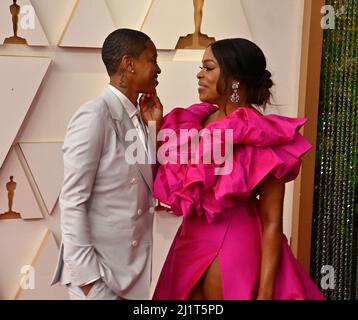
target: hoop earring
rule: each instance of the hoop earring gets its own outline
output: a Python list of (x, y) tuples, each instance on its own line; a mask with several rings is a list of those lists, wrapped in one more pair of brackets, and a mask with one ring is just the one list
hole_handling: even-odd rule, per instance
[(231, 102), (235, 103), (239, 102), (240, 98), (239, 93), (238, 95), (238, 91), (240, 83), (241, 82), (236, 82), (238, 83), (233, 83), (232, 86), (233, 91), (234, 91), (230, 98)]

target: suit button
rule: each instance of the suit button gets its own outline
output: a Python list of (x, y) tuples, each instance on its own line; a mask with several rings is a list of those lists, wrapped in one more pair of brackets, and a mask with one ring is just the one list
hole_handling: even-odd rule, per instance
[(153, 214), (155, 212), (155, 208), (153, 207), (152, 206), (149, 210), (149, 212)]
[(140, 208), (137, 212), (138, 215), (141, 215), (142, 214), (142, 210)]
[(132, 178), (134, 179), (131, 179), (130, 183), (133, 184), (137, 183), (137, 178)]
[(133, 247), (137, 247), (138, 243), (139, 242), (135, 240), (131, 242), (131, 246)]

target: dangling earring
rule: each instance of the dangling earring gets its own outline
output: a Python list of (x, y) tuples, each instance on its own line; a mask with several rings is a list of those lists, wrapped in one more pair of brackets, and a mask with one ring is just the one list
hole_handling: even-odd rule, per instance
[(230, 100), (234, 103), (235, 103), (239, 102), (240, 98), (239, 93), (238, 95), (238, 91), (240, 83), (241, 82), (236, 82), (238, 83), (233, 83), (232, 88), (234, 92), (233, 93), (230, 98)]

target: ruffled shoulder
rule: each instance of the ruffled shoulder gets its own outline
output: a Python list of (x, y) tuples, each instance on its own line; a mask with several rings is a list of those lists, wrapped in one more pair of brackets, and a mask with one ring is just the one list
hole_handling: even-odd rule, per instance
[(218, 109), (218, 107), (214, 105), (206, 103), (201, 103), (199, 104), (195, 104), (187, 108), (176, 107), (163, 118), (163, 123), (161, 129), (170, 129), (177, 130), (175, 129), (185, 128), (189, 126), (195, 127), (199, 127), (204, 120), (205, 120), (207, 116)]
[[(200, 138), (200, 142), (196, 150), (199, 155), (195, 161), (189, 160), (184, 163), (179, 160), (188, 155), (188, 149), (193, 150), (193, 144), (189, 141), (183, 142), (181, 129), (197, 129), (199, 133), (204, 129), (202, 123), (218, 107), (208, 104), (197, 104), (186, 109), (176, 108), (164, 118), (163, 128), (172, 129), (175, 134), (175, 139), (171, 139), (159, 149), (158, 154), (159, 162), (169, 150), (174, 151), (178, 154), (159, 167), (154, 184), (154, 194), (161, 202), (170, 206), (176, 215), (204, 214), (210, 222), (220, 218), (227, 209), (237, 206), (239, 199), (250, 197), (255, 189), (266, 176), (271, 175), (280, 180), (287, 182), (296, 178), (300, 169), (302, 156), (311, 149), (311, 144), (299, 133), (299, 129), (306, 123), (307, 119), (301, 118), (291, 118), (275, 115), (262, 115), (254, 109), (248, 108), (239, 108), (227, 117), (210, 123), (205, 129), (209, 134), (209, 139)], [(212, 162), (204, 161), (205, 150), (210, 146), (210, 152), (216, 148), (227, 156), (224, 162), (211, 158)], [(229, 132), (232, 153), (226, 152), (227, 144), (227, 137), (224, 132)], [(221, 133), (220, 137), (215, 136), (214, 132)]]

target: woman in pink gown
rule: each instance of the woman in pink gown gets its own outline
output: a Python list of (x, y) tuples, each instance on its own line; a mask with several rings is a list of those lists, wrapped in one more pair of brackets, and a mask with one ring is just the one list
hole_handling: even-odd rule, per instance
[[(183, 222), (176, 235), (164, 264), (153, 298), (158, 300), (183, 299), (226, 299), (233, 300), (278, 299), (290, 300), (295, 299), (323, 299), (323, 295), (294, 257), (282, 230), (282, 216), (285, 183), (296, 178), (299, 172), (302, 156), (311, 149), (311, 145), (298, 131), (305, 124), (306, 119), (291, 118), (274, 115), (263, 115), (252, 106), (264, 106), (270, 101), (270, 89), (273, 85), (270, 72), (266, 70), (266, 59), (260, 48), (246, 39), (228, 39), (215, 42), (204, 53), (202, 70), (198, 74), (200, 99), (203, 103), (193, 105), (186, 109), (176, 108), (164, 118), (162, 127), (176, 139), (168, 139), (157, 152), (162, 162), (170, 151), (177, 151), (175, 158), (160, 166), (154, 184), (154, 195), (163, 203), (169, 205), (174, 213), (183, 217)], [(228, 164), (215, 161), (209, 163), (203, 159), (216, 148), (225, 154), (226, 142), (223, 132), (231, 132), (232, 166), (231, 170), (219, 175), (217, 170)], [(184, 129), (210, 133), (213, 139), (199, 138), (198, 143), (183, 138)], [(198, 158), (183, 162), (181, 156), (188, 156), (188, 150), (197, 150)], [(218, 139), (214, 132), (222, 134)]]

